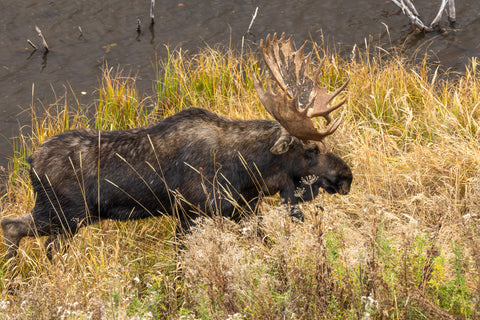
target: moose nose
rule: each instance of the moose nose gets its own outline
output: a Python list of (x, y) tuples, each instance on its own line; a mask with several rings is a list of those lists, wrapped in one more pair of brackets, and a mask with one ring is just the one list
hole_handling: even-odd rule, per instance
[(346, 195), (348, 194), (350, 190), (350, 186), (347, 184), (343, 184), (338, 190), (337, 192), (341, 195)]

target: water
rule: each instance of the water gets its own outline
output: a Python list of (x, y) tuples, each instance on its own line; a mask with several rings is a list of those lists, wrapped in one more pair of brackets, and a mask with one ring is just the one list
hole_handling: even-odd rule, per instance
[[(30, 109), (33, 102), (37, 110), (41, 110), (66, 93), (70, 101), (75, 104), (74, 95), (81, 105), (88, 105), (94, 102), (102, 68), (107, 62), (109, 66), (118, 66), (138, 76), (137, 86), (141, 94), (152, 94), (155, 60), (165, 55), (167, 45), (171, 48), (180, 47), (192, 51), (207, 44), (211, 46), (218, 44), (239, 48), (256, 6), (260, 9), (252, 29), (253, 36), (248, 35), (247, 44), (254, 46), (256, 41), (272, 32), (285, 32), (293, 35), (298, 43), (306, 39), (320, 41), (323, 37), (341, 46), (347, 52), (356, 44), (362, 46), (371, 35), (376, 39), (381, 38), (394, 45), (403, 44), (409, 51), (428, 46), (434, 60), (443, 65), (462, 72), (470, 57), (477, 55), (479, 51), (480, 17), (480, 0), (457, 1), (457, 21), (456, 30), (450, 29), (445, 16), (441, 25), (447, 29), (444, 33), (414, 34), (408, 20), (392, 2), (387, 0), (279, 0), (275, 1), (235, 0), (208, 0), (200, 1), (178, 0), (157, 0), (155, 10), (155, 26), (149, 29), (149, 15), (150, 1), (86, 0), (64, 0), (50, 1), (30, 0), (0, 1), (0, 166), (5, 166), (13, 151), (12, 140), (22, 130), (28, 134), (31, 116)], [(417, 8), (426, 21), (431, 21), (437, 12), (440, 1), (418, 0)], [(46, 38), (51, 51), (44, 56), (41, 49), (35, 52), (27, 43), (27, 38), (40, 46), (40, 41), (35, 31), (35, 25), (39, 26)], [(137, 19), (141, 19), (142, 33), (136, 33)]]

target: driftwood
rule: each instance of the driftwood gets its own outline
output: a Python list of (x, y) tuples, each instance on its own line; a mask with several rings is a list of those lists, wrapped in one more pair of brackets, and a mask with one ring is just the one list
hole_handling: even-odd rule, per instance
[(34, 51), (38, 50), (38, 48), (31, 40), (27, 39), (27, 43), (34, 49)]
[(252, 16), (252, 18), (247, 30), (243, 36), (242, 35), (241, 50), (243, 56), (243, 51), (245, 40), (245, 35), (249, 35), (255, 37), (255, 35), (251, 32), (251, 28), (252, 28), (258, 12), (259, 7), (257, 6)]
[(137, 20), (137, 27), (136, 29), (137, 33), (141, 33), (141, 21), (138, 17)]
[(155, 0), (151, 0), (150, 13), (151, 24), (152, 26), (155, 22), (154, 14)]
[(253, 25), (258, 12), (258, 7), (256, 7), (255, 11), (252, 17), (252, 19), (247, 30), (248, 35), (249, 34), (252, 34), (251, 31), (250, 31)]
[(446, 11), (449, 20), (451, 24), (455, 23), (456, 19), (455, 6), (455, 0), (442, 0), (439, 10), (436, 16), (429, 26), (424, 23), (421, 18), (412, 1), (410, 0), (392, 0), (392, 2), (401, 8), (403, 12), (410, 20), (413, 25), (422, 31), (433, 31), (437, 27), (440, 20), (443, 14), (443, 11)]
[(38, 26), (35, 26), (36, 31), (38, 34), (38, 35), (42, 41), (42, 44), (44, 48), (44, 51), (47, 52), (49, 51), (49, 48), (44, 36), (43, 36), (42, 32)]

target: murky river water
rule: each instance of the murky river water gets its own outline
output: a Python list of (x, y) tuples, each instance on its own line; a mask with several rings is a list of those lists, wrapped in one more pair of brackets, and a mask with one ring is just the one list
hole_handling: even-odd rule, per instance
[[(73, 91), (81, 104), (91, 104), (95, 98), (102, 67), (106, 61), (111, 66), (119, 66), (139, 76), (137, 85), (141, 93), (153, 94), (154, 64), (155, 59), (165, 54), (165, 46), (182, 47), (191, 51), (202, 46), (220, 44), (238, 48), (256, 7), (260, 8), (251, 32), (257, 37), (248, 36), (250, 42), (265, 37), (266, 33), (281, 32), (293, 34), (298, 43), (306, 39), (320, 40), (322, 35), (349, 50), (355, 44), (362, 45), (371, 34), (376, 40), (379, 36), (395, 45), (404, 44), (410, 50), (428, 44), (436, 59), (443, 65), (462, 71), (469, 58), (480, 53), (480, 0), (457, 1), (457, 24), (455, 30), (450, 29), (445, 17), (441, 24), (448, 29), (445, 33), (413, 34), (408, 20), (390, 0), (272, 0), (268, 1), (252, 0), (156, 0), (154, 29), (148, 29), (149, 21), (150, 1), (74, 0), (43, 1), (37, 0), (0, 0), (0, 165), (6, 166), (8, 157), (12, 154), (12, 138), (16, 136), (21, 128), (27, 132), (30, 121), (30, 108), (32, 101), (39, 110), (67, 92), (70, 97)], [(417, 0), (417, 8), (426, 21), (431, 21), (438, 10), (441, 0)], [(40, 50), (32, 54), (32, 49), (27, 43), (27, 38), (40, 45), (40, 41), (35, 30), (35, 25), (40, 26), (51, 50), (45, 57)], [(137, 18), (142, 21), (142, 34), (136, 34)]]

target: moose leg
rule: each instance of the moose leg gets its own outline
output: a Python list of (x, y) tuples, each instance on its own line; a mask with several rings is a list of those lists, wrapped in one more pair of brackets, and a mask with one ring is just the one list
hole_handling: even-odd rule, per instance
[(71, 233), (59, 233), (61, 234), (53, 235), (49, 236), (46, 240), (44, 244), (44, 247), (46, 252), (47, 258), (51, 261), (52, 261), (54, 253), (58, 253), (62, 254), (66, 252), (68, 248), (69, 244), (69, 242), (72, 238), (73, 234)]
[(283, 189), (280, 193), (281, 201), (282, 205), (286, 205), (290, 210), (289, 215), (291, 216), (290, 217), (298, 219), (300, 221), (304, 221), (304, 215), (298, 203), (299, 203), (299, 197), (303, 196), (303, 192), (302, 194), (296, 194), (297, 192), (295, 190), (295, 185), (292, 183), (287, 187)]
[(21, 217), (15, 218), (6, 218), (1, 221), (1, 226), (3, 231), (5, 244), (7, 248), (7, 257), (10, 258), (15, 257), (17, 253), (19, 243), (22, 238), (28, 236), (34, 236), (37, 231), (34, 224), (33, 218), (31, 214), (28, 214)]

